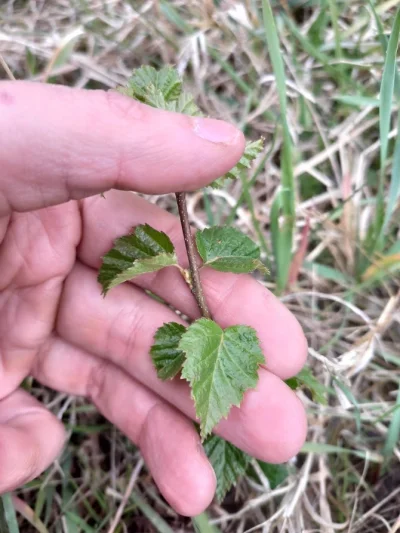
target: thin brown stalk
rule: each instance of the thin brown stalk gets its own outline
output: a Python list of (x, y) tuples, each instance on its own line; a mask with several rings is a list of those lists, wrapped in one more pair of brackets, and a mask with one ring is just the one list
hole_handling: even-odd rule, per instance
[(199, 308), (203, 317), (208, 318), (212, 318), (206, 302), (200, 278), (199, 270), (196, 259), (196, 250), (194, 241), (190, 226), (188, 215), (186, 200), (186, 195), (183, 191), (176, 194), (177, 204), (183, 232), (186, 249), (188, 257), (192, 286), (192, 291), (196, 299)]

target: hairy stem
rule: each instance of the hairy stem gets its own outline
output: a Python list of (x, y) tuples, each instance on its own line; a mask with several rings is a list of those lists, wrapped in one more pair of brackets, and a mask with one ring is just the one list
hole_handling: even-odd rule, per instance
[(188, 257), (192, 284), (192, 291), (196, 299), (199, 308), (203, 317), (208, 318), (212, 318), (206, 302), (200, 278), (199, 271), (196, 259), (196, 250), (194, 241), (190, 226), (187, 209), (186, 199), (186, 195), (183, 191), (176, 194), (177, 204), (183, 232), (186, 249)]

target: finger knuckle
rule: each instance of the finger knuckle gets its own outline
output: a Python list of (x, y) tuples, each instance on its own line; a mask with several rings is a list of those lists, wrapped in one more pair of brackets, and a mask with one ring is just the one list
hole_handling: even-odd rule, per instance
[(209, 299), (213, 302), (213, 312), (216, 317), (226, 313), (230, 308), (232, 298), (236, 298), (237, 293), (245, 280), (244, 276), (241, 280), (236, 274), (231, 274), (226, 277), (226, 283), (222, 286), (220, 276), (215, 276), (215, 279), (210, 279), (206, 280), (207, 294), (209, 295)]
[(135, 296), (134, 301), (134, 305), (128, 309), (124, 308), (118, 313), (108, 328), (107, 334), (106, 349), (107, 353), (118, 353), (118, 356), (124, 363), (129, 365), (134, 359), (136, 354), (139, 350), (142, 338), (140, 334), (146, 327), (146, 317), (143, 311), (147, 303), (146, 296), (143, 296), (135, 287), (134, 292)]
[(99, 360), (94, 366), (90, 374), (87, 382), (86, 395), (94, 404), (97, 404), (101, 398), (102, 398), (106, 395), (107, 391), (109, 368), (110, 365), (108, 361), (104, 360)]

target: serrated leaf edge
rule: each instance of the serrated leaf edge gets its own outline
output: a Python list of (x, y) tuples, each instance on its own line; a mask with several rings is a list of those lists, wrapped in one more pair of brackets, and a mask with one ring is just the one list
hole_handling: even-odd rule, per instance
[[(257, 259), (252, 259), (252, 264), (253, 262), (254, 268), (250, 271), (247, 272), (250, 273), (256, 270), (258, 270), (263, 273), (268, 274), (270, 273), (269, 269), (263, 264), (261, 260)], [(204, 262), (203, 264), (200, 268), (208, 266), (208, 267), (213, 268), (213, 263), (214, 263), (222, 259), (237, 258), (241, 256), (219, 256), (215, 258), (214, 258), (210, 261)]]
[(222, 259), (236, 258), (243, 257), (247, 259), (252, 259), (254, 267), (249, 273), (258, 270), (268, 275), (270, 272), (269, 270), (259, 258), (252, 258), (244, 256), (218, 256), (208, 261), (204, 261), (200, 252), (199, 247), (198, 239), (198, 235), (202, 235), (206, 230), (214, 230), (219, 229), (223, 230), (225, 228), (236, 230), (239, 233), (253, 242), (256, 247), (260, 250), (259, 245), (252, 240), (249, 236), (239, 230), (228, 225), (215, 225), (196, 232), (195, 237), (195, 241), (197, 250), (203, 262), (200, 268), (207, 267), (214, 268), (212, 263), (216, 262)]
[(110, 284), (105, 288), (103, 288), (102, 295), (106, 295), (108, 291), (123, 283), (131, 280), (141, 275), (156, 272), (159, 270), (173, 266), (174, 267), (180, 268), (177, 262), (177, 257), (175, 253), (172, 254), (162, 253), (158, 255), (153, 257), (138, 259), (132, 263), (132, 266), (125, 270), (125, 273), (134, 268), (137, 263), (144, 264), (151, 264), (157, 258), (168, 258), (171, 260), (169, 264), (162, 265), (155, 269), (144, 272), (137, 273), (126, 279), (120, 279), (124, 277), (122, 273), (116, 276)]
[[(196, 417), (198, 418), (200, 426), (200, 432), (201, 442), (204, 442), (207, 437), (211, 434), (213, 430), (223, 419), (227, 419), (232, 408), (233, 407), (240, 407), (243, 401), (245, 395), (249, 390), (253, 390), (257, 387), (258, 381), (258, 376), (254, 387), (249, 387), (244, 391), (240, 393), (240, 399), (238, 403), (232, 403), (228, 410), (227, 414), (222, 416), (214, 426), (206, 433), (204, 431), (204, 425), (203, 421), (197, 415), (197, 402), (193, 394), (193, 388), (191, 384), (190, 380), (184, 377), (184, 373), (185, 365), (188, 361), (187, 357), (187, 353), (184, 349), (179, 346), (186, 356), (185, 361), (182, 367), (181, 378), (188, 382), (190, 384), (191, 398), (195, 405)], [(217, 325), (221, 329), (222, 333), (229, 329), (237, 327), (244, 327), (254, 329), (247, 325), (243, 324), (236, 324), (228, 327), (224, 329), (217, 323), (213, 320), (204, 318), (200, 318), (191, 324), (197, 323), (203, 321), (210, 321)], [(261, 362), (259, 362), (259, 366), (265, 363), (265, 359)], [(190, 325), (187, 329), (186, 333), (190, 330)], [(223, 337), (222, 335), (220, 344), (222, 343)], [(258, 337), (256, 333), (257, 341)], [(181, 337), (183, 338), (185, 334)], [(261, 346), (260, 349), (261, 352)]]
[[(162, 380), (162, 381), (166, 381), (174, 379), (182, 369), (183, 365), (183, 362), (181, 366), (181, 367), (175, 374), (170, 376), (170, 377), (165, 378), (161, 376), (160, 377), (159, 371), (156, 366), (153, 357), (154, 353), (154, 349), (156, 346), (157, 337), (160, 335), (160, 330), (166, 326), (174, 324), (174, 325), (178, 325), (183, 327), (186, 331), (188, 327), (184, 325), (177, 322), (172, 321), (170, 322), (164, 322), (163, 325), (158, 328), (157, 329), (153, 336), (153, 343), (150, 349), (150, 353), (152, 360), (153, 366), (157, 373), (158, 378)], [(186, 354), (182, 351), (182, 352), (185, 356), (186, 358)]]

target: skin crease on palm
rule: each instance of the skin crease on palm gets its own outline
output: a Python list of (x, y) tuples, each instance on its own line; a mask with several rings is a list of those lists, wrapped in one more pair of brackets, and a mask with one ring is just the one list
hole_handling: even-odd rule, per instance
[[(110, 248), (114, 239), (128, 232), (134, 225), (146, 222), (170, 235), (182, 264), (187, 263), (179, 220), (127, 190), (155, 194), (198, 189), (229, 170), (239, 159), (245, 146), (243, 136), (234, 126), (221, 121), (188, 117), (150, 108), (114, 92), (88, 91), (22, 82), (0, 82), (0, 494), (12, 490), (40, 474), (59, 455), (65, 443), (63, 426), (47, 409), (19, 387), (27, 375), (58, 391), (88, 397), (100, 411), (140, 448), (147, 465), (165, 498), (182, 515), (197, 515), (212, 501), (216, 479), (192, 423), (194, 411), (187, 383), (178, 379), (162, 383), (153, 371), (149, 351), (155, 330), (165, 322), (179, 319), (173, 311), (145, 295), (147, 287), (191, 318), (199, 317), (195, 301), (174, 267), (117, 287), (103, 299), (96, 278), (101, 256)], [(297, 320), (274, 296), (249, 276), (229, 274), (203, 269), (202, 282), (213, 317), (223, 327), (242, 323), (256, 328), (266, 358), (257, 388), (247, 393), (240, 409), (233, 407), (228, 418), (218, 425), (216, 432), (255, 457), (271, 462), (284, 462), (298, 452), (306, 436), (306, 417), (300, 401), (282, 380), (296, 374), (304, 364), (307, 351), (306, 341)]]

